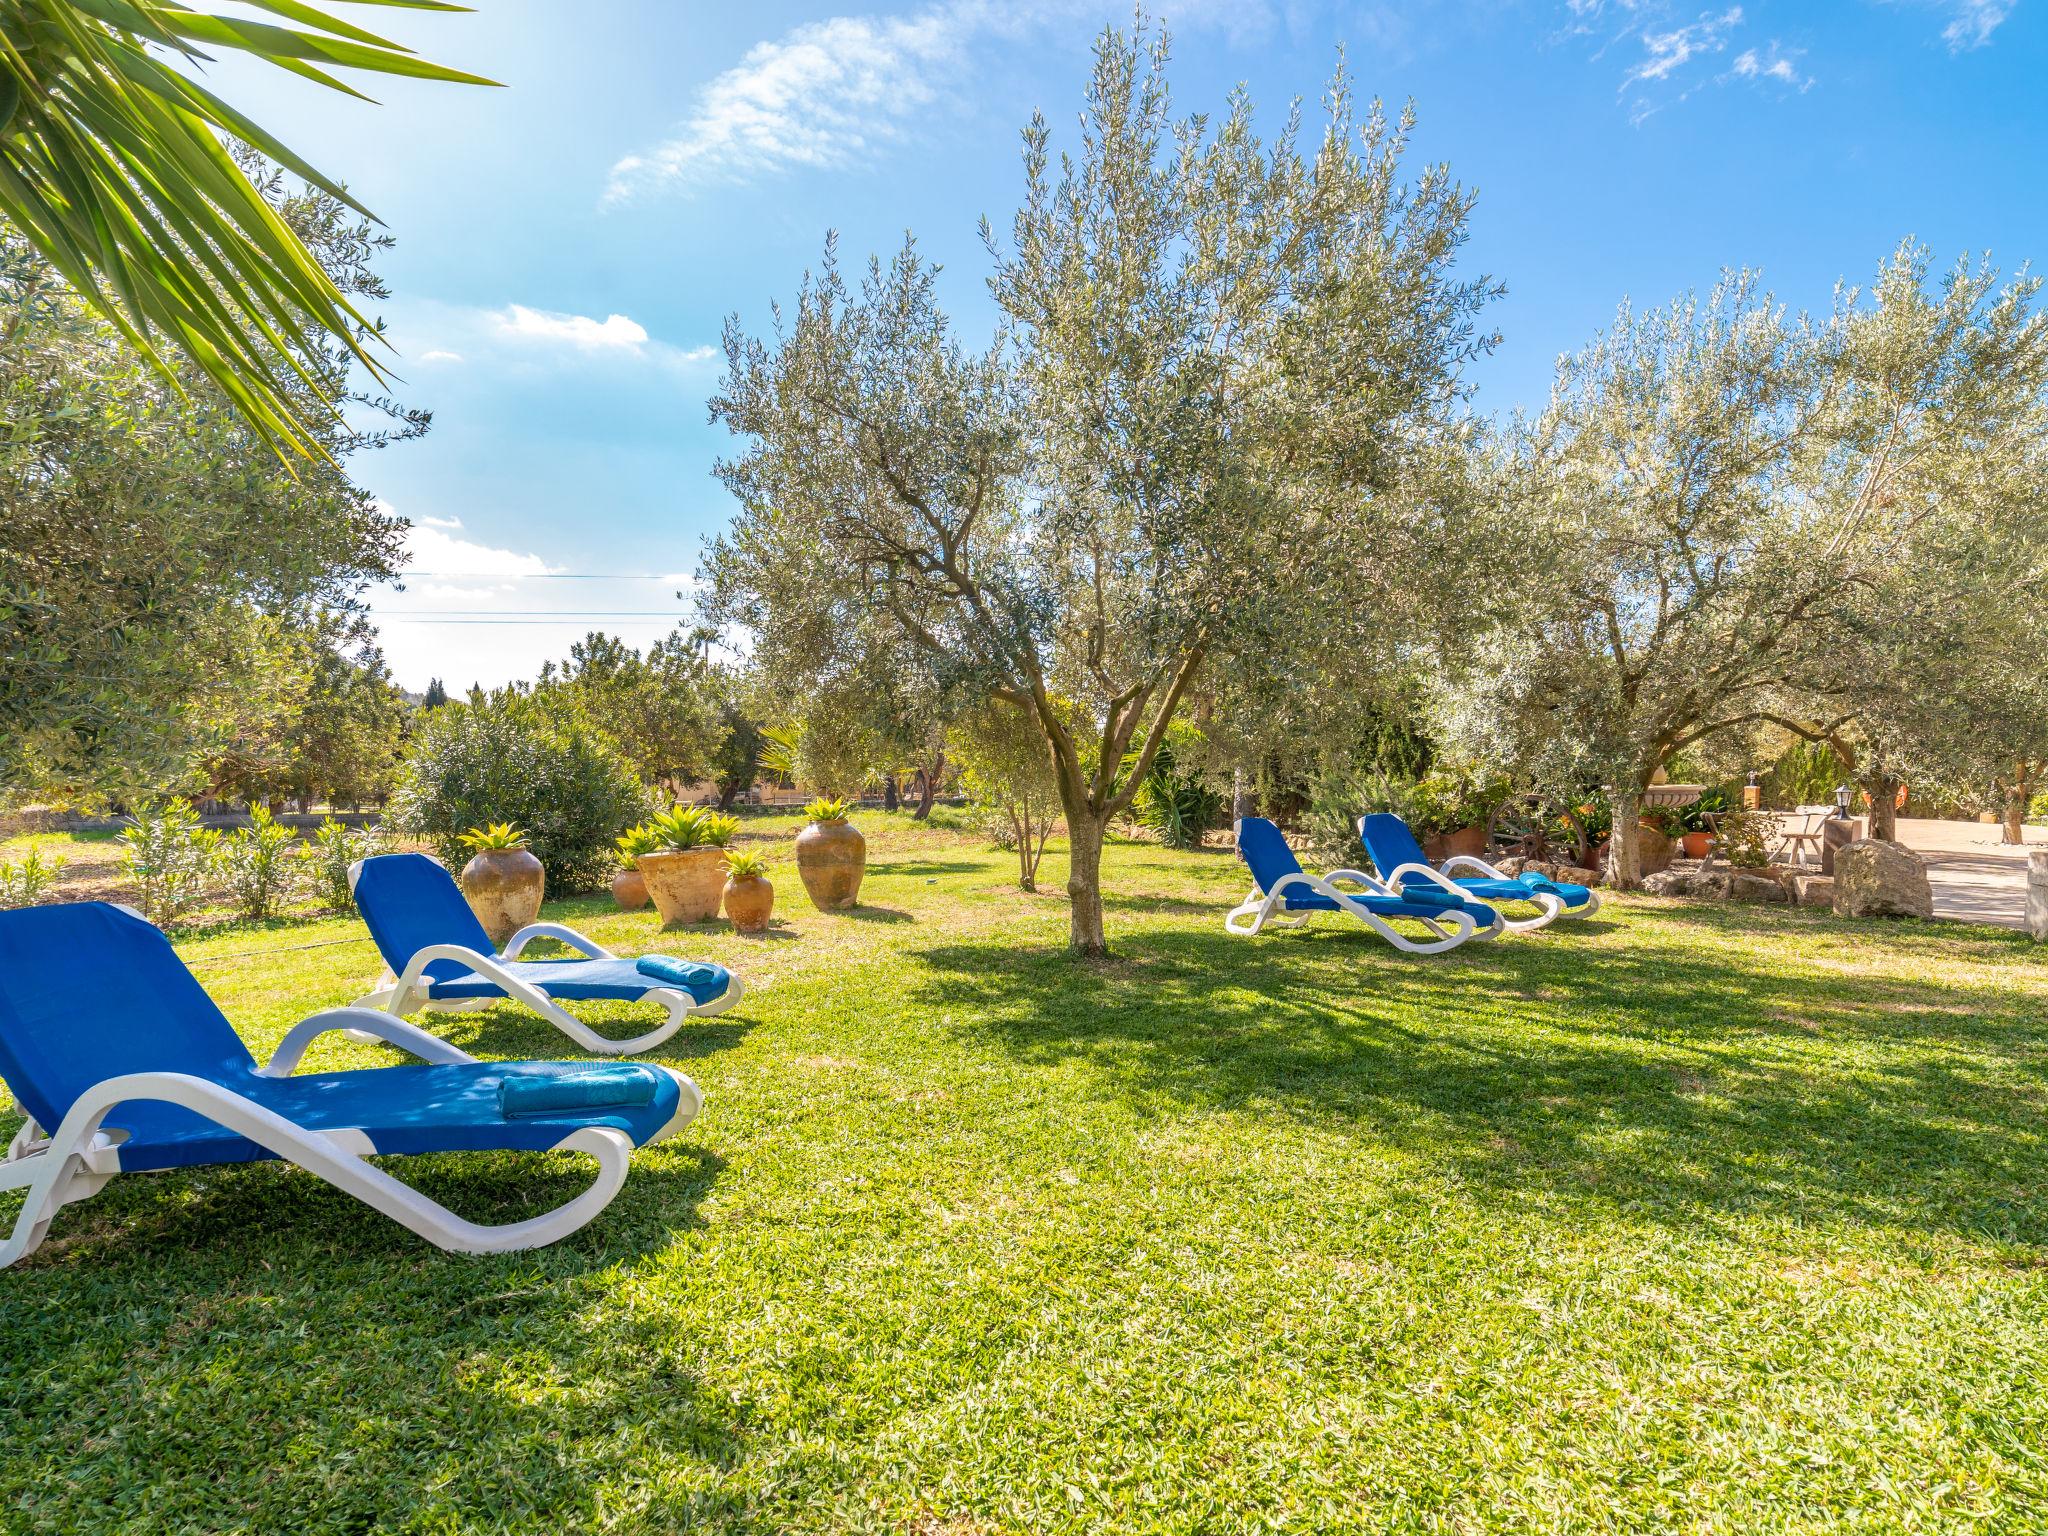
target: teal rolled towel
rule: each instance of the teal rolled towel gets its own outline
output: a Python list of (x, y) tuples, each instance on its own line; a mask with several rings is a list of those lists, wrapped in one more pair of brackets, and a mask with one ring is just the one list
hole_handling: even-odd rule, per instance
[(729, 983), (729, 973), (722, 967), (706, 963), (686, 961), (664, 956), (646, 956), (635, 962), (639, 972), (661, 983), (686, 990), (700, 1003), (725, 991)]
[(508, 1075), (499, 1082), (500, 1112), (508, 1118), (604, 1109), (645, 1107), (653, 1102), (659, 1081), (650, 1069), (637, 1065), (619, 1064), (548, 1075), (521, 1073)]

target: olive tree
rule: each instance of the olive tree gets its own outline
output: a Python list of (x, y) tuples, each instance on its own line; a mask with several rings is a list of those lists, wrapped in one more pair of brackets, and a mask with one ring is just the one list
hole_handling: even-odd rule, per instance
[(1907, 244), (1884, 265), (1870, 293), (1845, 287), (1821, 320), (1789, 315), (1747, 274), (1728, 276), (1704, 302), (1692, 297), (1643, 314), (1624, 306), (1612, 330), (1562, 365), (1551, 405), (1533, 421), (1516, 423), (1498, 447), (1487, 528), (1503, 571), (1524, 573), (1496, 588), (1495, 624), (1483, 641), (1461, 647), (1446, 715), (1457, 734), (1554, 783), (1607, 783), (1615, 809), (1609, 879), (1625, 887), (1639, 880), (1638, 808), (1657, 771), (1694, 742), (1784, 714), (1786, 697), (1832, 697), (1835, 733), (1860, 699), (1879, 700), (1891, 689), (1883, 669), (1857, 665), (1852, 618), (1942, 527), (1984, 517), (2034, 456), (2048, 371), (2048, 332), (2032, 304), (2039, 283), (1964, 263), (1934, 283), (1926, 251)]
[(770, 644), (779, 636), (883, 620), (925, 657), (939, 687), (1024, 712), (1045, 741), (1069, 837), (1070, 945), (1083, 955), (1106, 954), (1100, 874), (1104, 831), (1128, 805), (1189, 691), (1206, 671), (1251, 667), (1349, 624), (1390, 581), (1408, 524), (1396, 494), (1418, 445), (1434, 445), (1463, 399), (1460, 365), (1493, 341), (1475, 323), (1494, 286), (1454, 275), (1471, 199), (1440, 166), (1403, 179), (1409, 120), (1357, 114), (1341, 74), (1326, 93), (1319, 140), (1303, 151), (1297, 111), (1270, 145), (1254, 134), (1252, 102), (1238, 92), (1219, 120), (1173, 117), (1163, 41), (1108, 32), (1099, 39), (1077, 152), (1057, 159), (1042, 116), (1024, 131), (1025, 196), (1005, 242), (984, 224), (1002, 328), (986, 350), (963, 348), (937, 301), (936, 275), (911, 244), (849, 286), (831, 248), (767, 341), (727, 324), (728, 374), (712, 409), (746, 444), (720, 471), (741, 509), (709, 561), (719, 612)]

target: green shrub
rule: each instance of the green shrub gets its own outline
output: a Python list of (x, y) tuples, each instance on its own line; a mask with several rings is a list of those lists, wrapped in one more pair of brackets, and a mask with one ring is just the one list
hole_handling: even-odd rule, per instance
[(236, 831), (219, 843), (218, 860), (224, 883), (238, 913), (251, 920), (266, 920), (288, 903), (298, 883), (304, 862), (294, 855), (295, 836), (290, 829), (277, 823), (265, 805), (252, 806), (252, 826)]
[(1402, 817), (1418, 840), (1489, 822), (1507, 792), (1504, 781), (1440, 768), (1412, 780), (1398, 779), (1376, 769), (1361, 771), (1340, 768), (1323, 774), (1312, 786), (1308, 817), (1311, 852), (1323, 863), (1353, 864), (1360, 851), (1356, 822), (1365, 814), (1385, 811)]
[(31, 848), (19, 862), (0, 861), (0, 910), (36, 905), (40, 903), (62, 875), (67, 861), (60, 855), (44, 861), (39, 849)]
[[(1185, 849), (1198, 846), (1205, 832), (1222, 822), (1226, 808), (1223, 797), (1210, 786), (1205, 775), (1208, 742), (1199, 728), (1186, 721), (1172, 722), (1131, 803), (1136, 819), (1168, 847)], [(1135, 752), (1127, 757), (1126, 764), (1135, 762)]]
[(220, 863), (219, 833), (202, 827), (198, 815), (187, 800), (178, 798), (139, 808), (128, 817), (122, 835), (127, 870), (137, 887), (143, 915), (161, 927), (169, 926), (204, 897)]
[(532, 853), (543, 863), (551, 892), (596, 889), (615, 868), (615, 839), (647, 813), (647, 792), (608, 740), (558, 721), (533, 700), (507, 691), (446, 705), (423, 717), (403, 763), (391, 808), (393, 824), (428, 841), (452, 868), (464, 862), (462, 834), (479, 827), (512, 821), (527, 832)]
[(355, 912), (355, 903), (349, 879), (350, 866), (382, 851), (382, 841), (375, 833), (350, 827), (330, 815), (325, 817), (310, 841), (301, 845), (299, 852), (306, 876), (316, 898), (322, 906), (350, 913)]

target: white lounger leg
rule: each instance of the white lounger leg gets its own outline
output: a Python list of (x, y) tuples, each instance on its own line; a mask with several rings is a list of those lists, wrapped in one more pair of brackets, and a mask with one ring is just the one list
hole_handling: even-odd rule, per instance
[[(739, 1001), (745, 989), (739, 975), (729, 974), (729, 988), (710, 1004), (700, 1006), (689, 993), (673, 988), (650, 988), (638, 1001), (659, 1003), (668, 1010), (666, 1019), (646, 1034), (614, 1041), (589, 1028), (555, 1000), (519, 976), (498, 956), (487, 956), (460, 946), (435, 944), (415, 953), (401, 978), (359, 999), (354, 1006), (402, 1015), (412, 1011), (456, 1012), (489, 1006), (501, 999), (487, 998), (436, 1001), (428, 997), (427, 966), (440, 959), (454, 960), (495, 983), (512, 999), (522, 1002), (586, 1050), (600, 1055), (635, 1055), (655, 1048), (672, 1037), (688, 1017), (719, 1015)], [(366, 1041), (374, 1038), (366, 1032), (351, 1030), (352, 1038)]]
[[(242, 1135), (358, 1199), (444, 1250), (474, 1253), (509, 1252), (549, 1245), (586, 1225), (614, 1199), (626, 1177), (633, 1144), (623, 1133), (608, 1127), (582, 1127), (549, 1150), (590, 1154), (598, 1160), (598, 1175), (588, 1190), (543, 1216), (497, 1226), (472, 1223), (388, 1175), (337, 1139), (307, 1130), (247, 1098), (202, 1078), (178, 1073), (137, 1073), (106, 1080), (79, 1097), (43, 1150), (0, 1165), (0, 1188), (27, 1188), (27, 1200), (10, 1237), (0, 1248), (0, 1269), (10, 1265), (37, 1247), (58, 1208), (96, 1193), (119, 1170), (118, 1149), (98, 1133), (105, 1115), (122, 1102), (154, 1100), (182, 1106)], [(662, 1133), (665, 1137), (688, 1121), (702, 1101), (693, 1084), (682, 1078), (687, 1090), (678, 1115)]]

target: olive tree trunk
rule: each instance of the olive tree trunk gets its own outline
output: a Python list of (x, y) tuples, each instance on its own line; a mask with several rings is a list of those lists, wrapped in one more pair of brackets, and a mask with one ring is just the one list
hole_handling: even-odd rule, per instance
[(2004, 792), (2003, 811), (2002, 842), (2011, 845), (2024, 844), (2024, 824), (2039, 773), (2038, 766), (2024, 763), (2002, 786)]
[(1101, 886), (1101, 857), (1109, 816), (1075, 811), (1069, 807), (1067, 814), (1070, 860), (1067, 888), (1070, 900), (1070, 950), (1085, 957), (1100, 958), (1108, 956)]
[(1643, 792), (1635, 786), (1616, 786), (1609, 791), (1612, 822), (1605, 874), (1608, 885), (1613, 889), (1632, 890), (1641, 884), (1641, 864), (1640, 809)]
[(1869, 836), (1875, 839), (1897, 841), (1897, 802), (1901, 781), (1897, 776), (1879, 768), (1860, 778), (1859, 783), (1869, 802)]
[(920, 786), (919, 800), (912, 820), (923, 821), (928, 818), (934, 803), (939, 781), (944, 771), (945, 754), (942, 750), (935, 753), (931, 764), (919, 770)]

